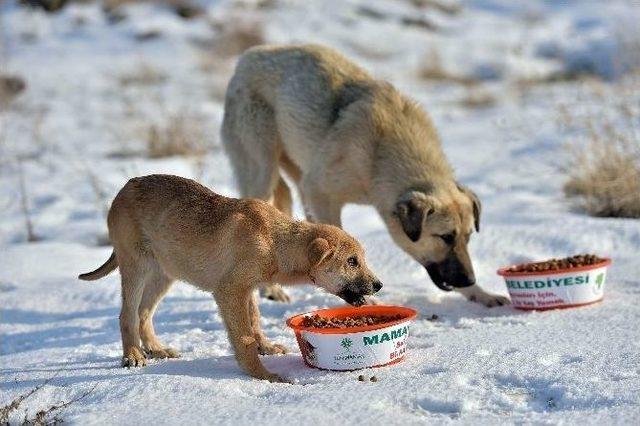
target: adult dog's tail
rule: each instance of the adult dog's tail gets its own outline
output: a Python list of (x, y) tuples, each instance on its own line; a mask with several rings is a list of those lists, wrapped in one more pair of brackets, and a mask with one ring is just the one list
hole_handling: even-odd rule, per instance
[(107, 261), (102, 265), (94, 271), (78, 275), (79, 279), (87, 281), (91, 281), (99, 279), (105, 276), (117, 268), (118, 266), (117, 260), (115, 255), (115, 251), (112, 251), (111, 255)]

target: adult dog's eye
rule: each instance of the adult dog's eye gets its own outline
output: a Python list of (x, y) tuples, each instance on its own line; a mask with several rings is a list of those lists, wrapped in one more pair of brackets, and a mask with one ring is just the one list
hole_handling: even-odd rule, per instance
[(354, 268), (359, 266), (359, 264), (358, 260), (356, 256), (352, 256), (347, 259), (347, 263), (350, 267), (354, 267)]
[(448, 245), (452, 245), (454, 243), (455, 239), (455, 234), (453, 233), (448, 233), (450, 234), (436, 235), (440, 238)]

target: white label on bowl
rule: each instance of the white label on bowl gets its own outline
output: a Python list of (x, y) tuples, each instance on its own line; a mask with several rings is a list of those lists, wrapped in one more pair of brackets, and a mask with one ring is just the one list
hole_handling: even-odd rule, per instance
[(579, 272), (570, 272), (559, 274), (528, 276), (512, 276), (504, 277), (514, 307), (532, 309), (579, 305), (597, 301), (603, 298), (607, 266), (591, 270)]
[(410, 321), (406, 321), (397, 325), (364, 332), (341, 334), (326, 334), (302, 331), (301, 336), (303, 347), (302, 353), (307, 363), (320, 368), (336, 370), (350, 370), (387, 364), (403, 357), (405, 353)]

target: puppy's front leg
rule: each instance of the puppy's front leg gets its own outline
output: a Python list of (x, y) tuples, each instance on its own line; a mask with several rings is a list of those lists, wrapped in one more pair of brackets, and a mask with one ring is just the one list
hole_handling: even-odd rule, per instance
[(241, 368), (253, 377), (272, 382), (285, 382), (280, 376), (271, 373), (264, 367), (259, 358), (258, 349), (258, 342), (255, 337), (249, 313), (249, 304), (254, 292), (250, 289), (240, 288), (232, 286), (226, 286), (214, 292), (214, 296), (227, 329), (230, 342), (234, 350), (236, 359)]
[(268, 341), (261, 328), (260, 321), (260, 314), (257, 296), (254, 291), (250, 298), (248, 307), (252, 325), (253, 334), (258, 343), (258, 351), (261, 355), (284, 354), (290, 352), (286, 346), (279, 344), (275, 344)]
[(460, 293), (464, 295), (469, 301), (475, 302), (483, 304), (488, 307), (492, 307), (506, 305), (510, 304), (511, 302), (509, 298), (505, 296), (489, 293), (484, 290), (476, 284), (469, 287), (457, 288), (455, 290)]

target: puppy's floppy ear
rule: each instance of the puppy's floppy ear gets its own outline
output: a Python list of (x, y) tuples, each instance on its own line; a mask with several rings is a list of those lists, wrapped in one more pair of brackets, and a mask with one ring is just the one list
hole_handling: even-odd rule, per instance
[(459, 190), (468, 197), (472, 201), (474, 218), (474, 225), (477, 232), (479, 232), (480, 224), (481, 207), (481, 203), (479, 199), (475, 193), (465, 186), (461, 184), (457, 183), (456, 184)]
[(312, 267), (316, 267), (333, 256), (334, 252), (328, 241), (322, 238), (315, 238), (309, 245), (307, 250), (308, 254), (308, 258)]
[(395, 205), (393, 213), (398, 218), (405, 233), (412, 242), (418, 241), (421, 235), (424, 218), (433, 212), (433, 208), (427, 199), (427, 197), (424, 193), (416, 191), (411, 191), (401, 197)]

